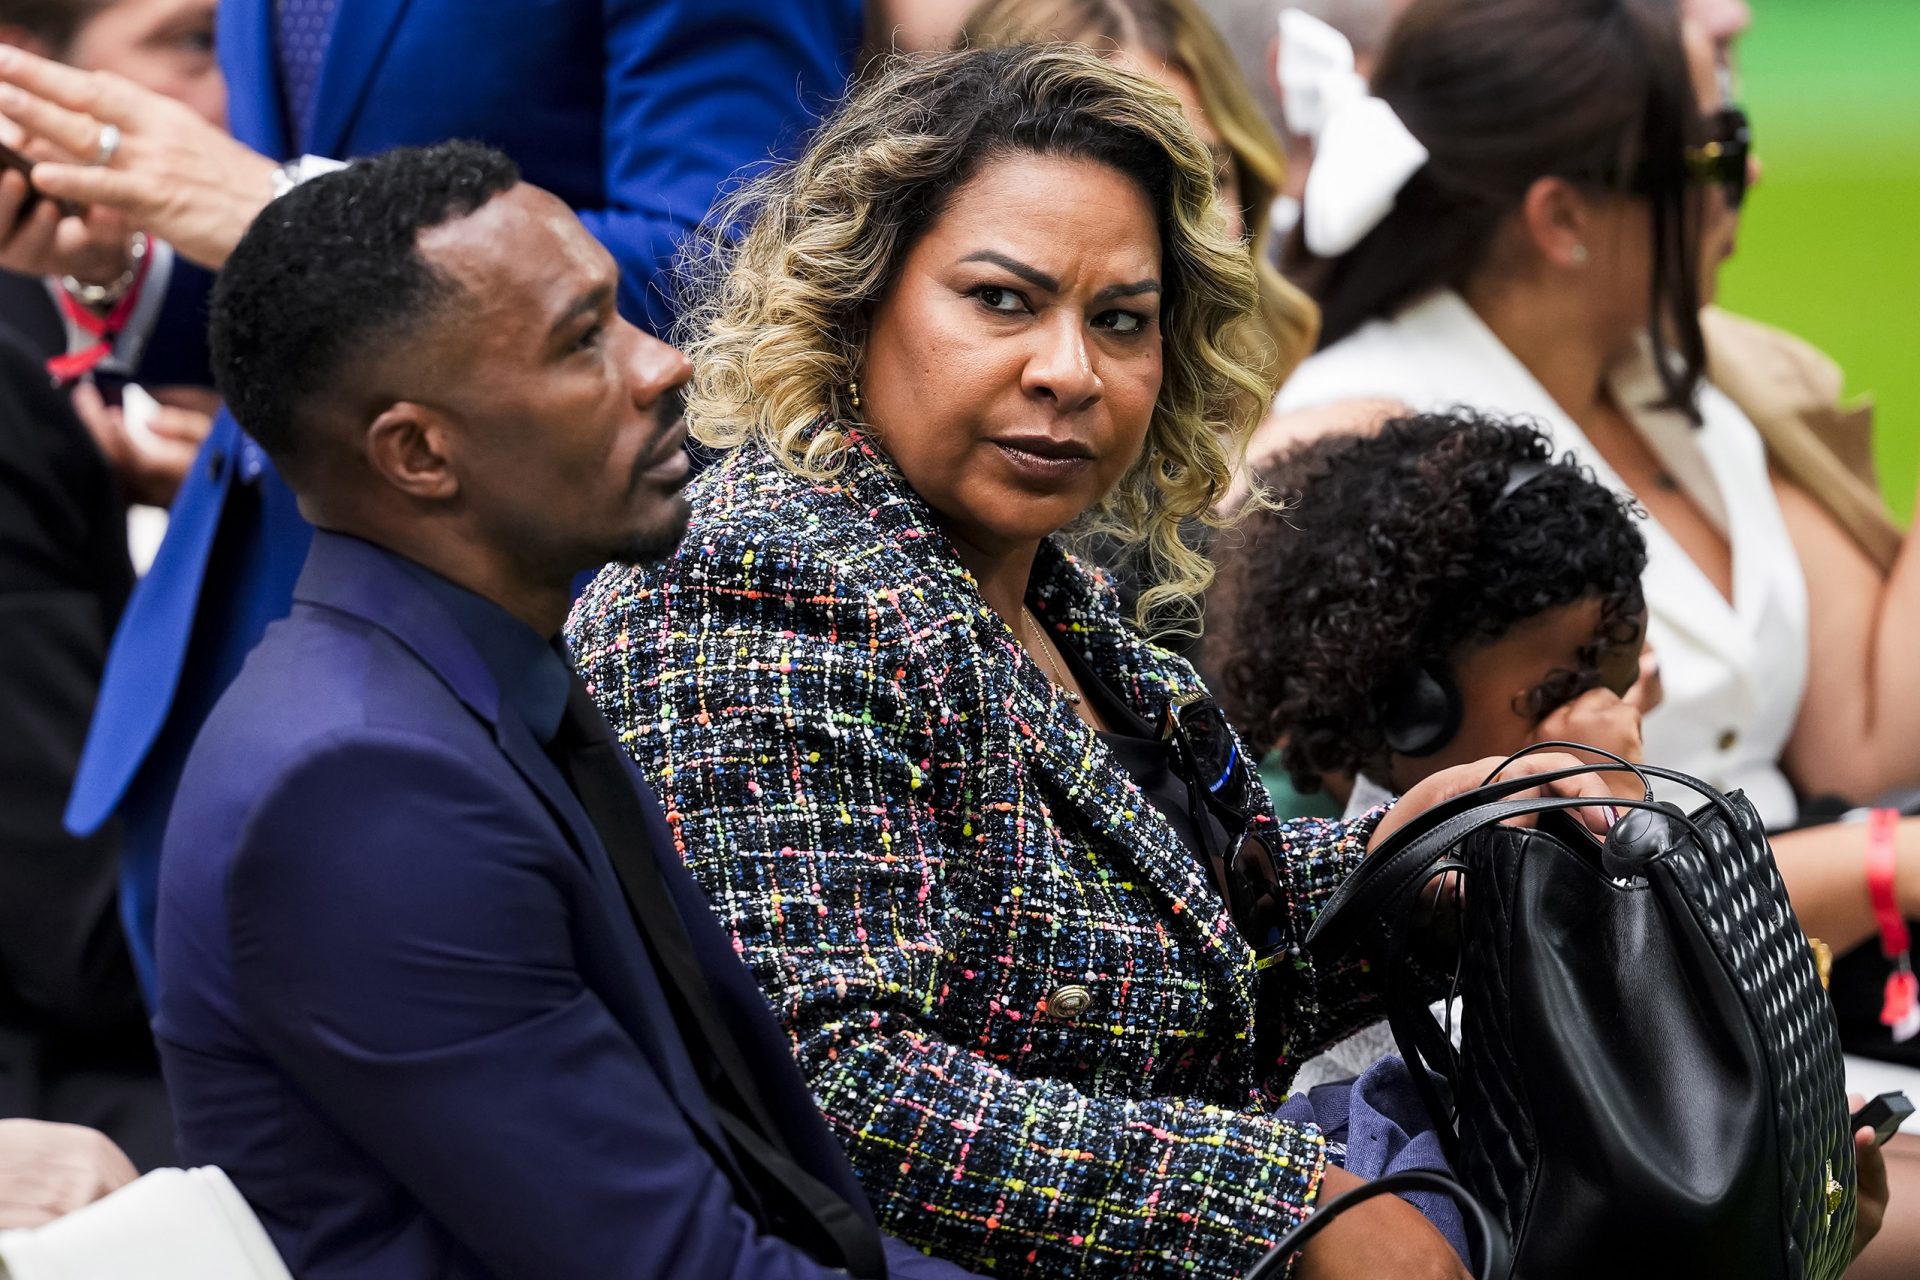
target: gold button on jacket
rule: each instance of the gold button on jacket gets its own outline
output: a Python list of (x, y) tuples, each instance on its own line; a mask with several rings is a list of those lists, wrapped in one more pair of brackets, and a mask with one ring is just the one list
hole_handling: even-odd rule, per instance
[(1092, 993), (1085, 985), (1069, 984), (1053, 989), (1046, 998), (1046, 1011), (1051, 1016), (1063, 1019), (1073, 1019), (1086, 1012), (1092, 1003)]

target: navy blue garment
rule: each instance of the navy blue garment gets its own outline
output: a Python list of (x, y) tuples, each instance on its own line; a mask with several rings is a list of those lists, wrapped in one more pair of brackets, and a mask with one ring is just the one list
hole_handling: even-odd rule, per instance
[[(552, 1277), (816, 1278), (830, 1272), (763, 1230), (734, 1197), (717, 1123), (597, 832), (546, 748), (566, 705), (570, 673), (551, 643), (500, 609), (373, 544), (318, 533), (289, 617), (274, 624), (211, 714), (182, 779), (161, 871), (159, 1037), (185, 1162), (225, 1168), (301, 1280), (547, 1280)], [(768, 1006), (679, 860), (658, 802), (629, 765), (650, 843), (721, 1017), (735, 1032), (785, 1142), (811, 1173), (868, 1214), (851, 1169), (815, 1107)], [(888, 1240), (889, 1274), (899, 1280), (963, 1280), (961, 1271)]]
[[(1276, 1114), (1285, 1121), (1319, 1124), (1328, 1143), (1329, 1158), (1353, 1175), (1372, 1181), (1391, 1173), (1420, 1169), (1452, 1174), (1440, 1141), (1403, 1059), (1389, 1055), (1374, 1062), (1358, 1078), (1327, 1083), (1289, 1097)], [(1459, 1205), (1445, 1195), (1413, 1191), (1404, 1195), (1440, 1231), (1467, 1265), (1472, 1264)]]
[[(139, 348), (130, 350), (124, 339), (116, 346), (122, 357), (134, 361), (126, 372), (104, 374), (103, 385), (125, 378), (151, 389), (178, 386), (211, 387), (207, 339), (207, 305), (213, 274), (175, 255), (164, 296)], [(0, 268), (0, 324), (13, 331), (44, 360), (67, 351), (68, 337), (62, 314), (42, 276), (24, 276)]]
[[(230, 121), (237, 138), (267, 155), (319, 154), (343, 158), (461, 137), (479, 139), (512, 155), (529, 181), (567, 200), (620, 263), (622, 313), (661, 332), (673, 315), (664, 281), (679, 241), (702, 220), (729, 176), (799, 142), (818, 111), (841, 90), (862, 30), (860, 0), (484, 0), (339, 0), (304, 133), (287, 122), (271, 0), (222, 0), (217, 38), (230, 89)], [(125, 819), (122, 907), (137, 970), (149, 995), (153, 991), (152, 914), (161, 836), (183, 757), (208, 709), (270, 620), (285, 614), (310, 534), (285, 484), (231, 416), (221, 413), (176, 503), (166, 542), (130, 602), (112, 646), (96, 712), (65, 819), (76, 834), (92, 833), (117, 812)]]

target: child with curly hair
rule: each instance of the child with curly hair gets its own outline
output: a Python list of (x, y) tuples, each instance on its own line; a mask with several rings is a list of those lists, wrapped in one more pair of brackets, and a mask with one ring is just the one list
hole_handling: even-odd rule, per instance
[[(1224, 709), (1253, 749), (1277, 755), (1293, 787), (1309, 795), (1324, 789), (1351, 811), (1367, 811), (1455, 762), (1509, 754), (1534, 742), (1571, 739), (1640, 761), (1640, 719), (1659, 699), (1657, 665), (1644, 645), (1646, 609), (1639, 581), (1647, 560), (1639, 507), (1566, 458), (1556, 460), (1548, 436), (1531, 424), (1455, 410), (1392, 418), (1372, 432), (1323, 436), (1297, 446), (1268, 465), (1260, 479), (1288, 505), (1251, 514), (1241, 538), (1215, 548), (1220, 573), (1209, 601), (1205, 659)], [(1803, 929), (1839, 954), (1871, 943), (1876, 929), (1860, 871), (1859, 829), (1830, 824), (1773, 834), (1772, 849)], [(1295, 1091), (1356, 1074), (1394, 1047), (1382, 1023), (1302, 1066)], [(1901, 1182), (1920, 1182), (1920, 1159), (1897, 1143)], [(1871, 1022), (1835, 990), (1843, 1027)], [(1848, 1072), (1864, 1086), (1871, 1076), (1852, 1058)], [(1903, 911), (1920, 915), (1915, 893), (1902, 899)], [(1623, 773), (1616, 784), (1632, 795), (1635, 781)], [(1901, 887), (1920, 882), (1902, 866)]]
[(1658, 698), (1657, 674), (1648, 654), (1642, 679), (1645, 615), (1640, 579), (1647, 560), (1638, 507), (1568, 461), (1555, 461), (1549, 438), (1534, 426), (1458, 411), (1396, 418), (1370, 434), (1321, 437), (1280, 457), (1263, 478), (1287, 508), (1254, 512), (1241, 539), (1215, 549), (1221, 564), (1206, 648), (1227, 713), (1255, 749), (1277, 751), (1296, 788), (1309, 794), (1325, 789), (1355, 811), (1380, 803), (1439, 769), (1557, 738), (1588, 743), (1639, 760), (1639, 718)]

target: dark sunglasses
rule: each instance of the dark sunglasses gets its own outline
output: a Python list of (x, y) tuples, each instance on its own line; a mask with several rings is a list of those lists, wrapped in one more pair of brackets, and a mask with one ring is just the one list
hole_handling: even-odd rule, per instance
[(1723, 187), (1729, 208), (1739, 210), (1747, 191), (1752, 145), (1751, 125), (1745, 113), (1737, 107), (1726, 107), (1708, 116), (1708, 140), (1699, 146), (1687, 148), (1685, 157), (1689, 178), (1698, 185)]
[(1213, 811), (1229, 834), (1226, 849), (1214, 848), (1209, 826), (1201, 822), (1209, 871), (1238, 931), (1256, 954), (1256, 963), (1263, 968), (1277, 960), (1282, 950), (1285, 903), (1272, 836), (1276, 827), (1271, 817), (1261, 812), (1251, 789), (1260, 785), (1241, 752), (1222, 709), (1209, 697), (1200, 696), (1162, 710), (1160, 736), (1174, 748), (1175, 765), (1195, 797)]

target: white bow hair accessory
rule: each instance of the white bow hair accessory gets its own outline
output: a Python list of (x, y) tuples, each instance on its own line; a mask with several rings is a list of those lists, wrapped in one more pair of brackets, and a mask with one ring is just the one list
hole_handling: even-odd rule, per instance
[(1404, 184), (1429, 160), (1429, 153), (1387, 103), (1371, 94), (1367, 81), (1357, 73), (1352, 45), (1337, 29), (1301, 10), (1290, 8), (1279, 13), (1280, 47), (1276, 71), (1283, 90), (1288, 129), (1315, 142), (1315, 154), (1303, 197), (1303, 233), (1308, 249), (1321, 258), (1335, 257), (1351, 249), (1387, 216)]

